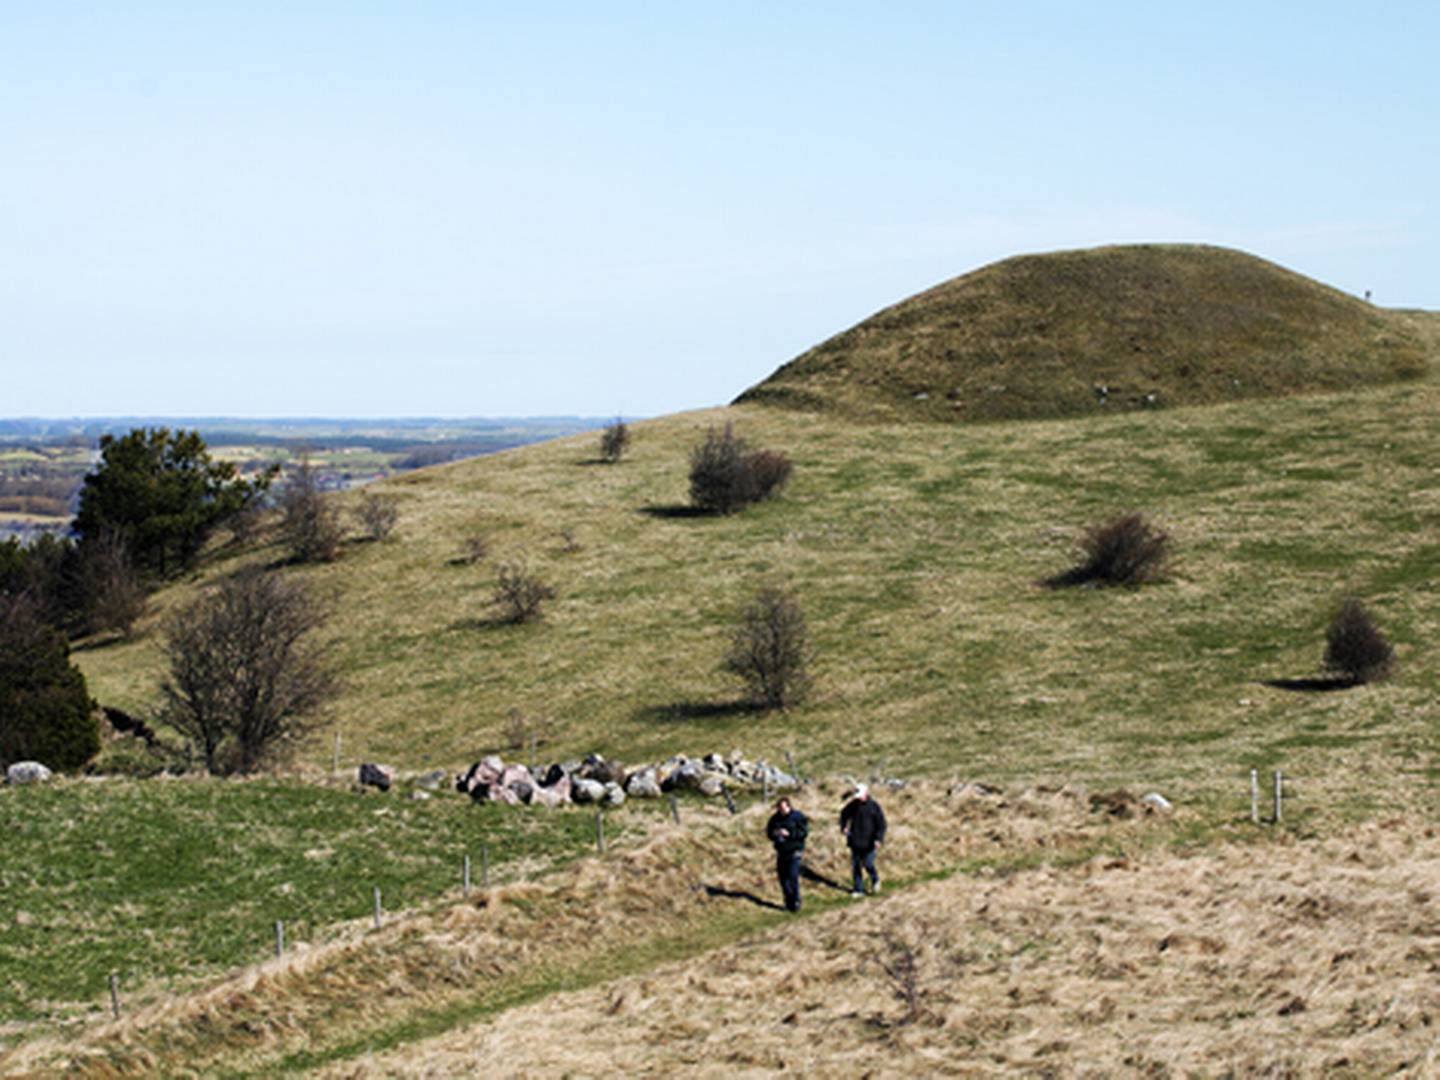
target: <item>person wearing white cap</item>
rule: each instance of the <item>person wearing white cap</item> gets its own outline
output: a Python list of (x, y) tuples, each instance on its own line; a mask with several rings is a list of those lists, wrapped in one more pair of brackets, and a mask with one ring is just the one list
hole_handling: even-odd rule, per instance
[(877, 848), (885, 839), (887, 824), (884, 813), (878, 802), (871, 798), (867, 785), (857, 783), (840, 814), (840, 827), (845, 836), (851, 853), (852, 869), (852, 897), (864, 896), (864, 875), (868, 875), (871, 893), (879, 893), (880, 881), (875, 861)]

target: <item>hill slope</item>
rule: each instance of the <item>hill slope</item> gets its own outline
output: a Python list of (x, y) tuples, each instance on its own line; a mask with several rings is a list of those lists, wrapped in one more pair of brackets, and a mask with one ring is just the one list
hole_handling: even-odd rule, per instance
[(1433, 351), (1403, 314), (1381, 309), (1253, 256), (1213, 246), (1141, 244), (1015, 257), (963, 275), (894, 305), (789, 362), (738, 400), (827, 411), (863, 418), (965, 421), (1071, 416), (1141, 406), (1202, 404), (1372, 385), (1418, 375)]

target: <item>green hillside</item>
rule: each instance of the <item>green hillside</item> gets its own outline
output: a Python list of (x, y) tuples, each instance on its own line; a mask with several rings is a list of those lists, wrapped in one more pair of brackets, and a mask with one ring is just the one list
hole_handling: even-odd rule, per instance
[[(336, 731), (345, 764), (378, 759), (405, 769), (460, 768), (503, 743), (510, 711), (549, 718), (556, 734), (541, 756), (578, 756), (594, 750), (629, 761), (734, 748), (778, 760), (789, 749), (806, 769), (868, 769), (883, 758), (894, 771), (1083, 778), (1097, 784), (1138, 779), (1208, 792), (1226, 790), (1250, 767), (1314, 759), (1316, 769), (1353, 750), (1409, 761), (1433, 728), (1437, 483), (1432, 448), (1437, 385), (1427, 379), (1358, 392), (1050, 422), (972, 427), (870, 424), (749, 405), (637, 424), (633, 454), (616, 467), (595, 464), (594, 438), (577, 437), (416, 473), (385, 485), (400, 501), (400, 526), (391, 542), (349, 545), (337, 564), (281, 571), (312, 579), (337, 612), (329, 630), (345, 673), (346, 690), (321, 729), (294, 749), (293, 764), (328, 771)], [(809, 617), (816, 650), (814, 700), (789, 714), (753, 714), (738, 706), (739, 687), (718, 670), (728, 628), (750, 591), (766, 580), (790, 585)], [(795, 459), (795, 477), (781, 498), (724, 519), (685, 515), (687, 452), (708, 426), (727, 421), (755, 444), (782, 449)], [(1178, 559), (1171, 582), (1136, 592), (1042, 590), (1033, 584), (1071, 565), (1080, 527), (1137, 508), (1173, 533)], [(1349, 592), (1365, 598), (1402, 656), (1396, 683), (1341, 694), (1299, 695), (1263, 686), (1264, 681), (1317, 675), (1331, 607)], [(82, 649), (76, 655), (100, 701), (144, 714), (157, 700), (158, 655), (148, 633), (135, 642)], [(559, 593), (539, 625), (491, 626), (490, 596), (499, 563), (524, 557)], [(280, 548), (267, 541), (244, 551), (219, 550), (206, 576), (241, 560), (280, 561)], [(470, 535), (488, 535), (493, 553), (477, 566), (457, 561)], [(157, 615), (190, 593), (189, 583), (158, 597)]]
[(896, 304), (814, 347), (741, 396), (739, 400), (826, 411), (867, 419), (918, 419), (945, 422), (1076, 416), (1136, 408), (1195, 405), (1368, 386), (1417, 376), (1429, 351), (1411, 321), (1245, 253), (1192, 244), (1106, 247), (1011, 258), (965, 274)]
[[(1374, 916), (1396, 942), (1314, 946), (1330, 1006), (1295, 1011), (1288, 983), (1233, 1019), (1269, 1039), (1268, 1017), (1296, 1015), (1322, 1041), (1352, 1012), (1377, 1036), (1354, 1060), (1361, 1074), (1388, 1069), (1421, 1021), (1366, 1012), (1366, 989), (1416, 975), (1410, 925), (1430, 926), (1437, 770), (1440, 480), (1433, 449), (1440, 380), (1426, 375), (1342, 391), (1026, 422), (961, 425), (856, 421), (840, 414), (746, 404), (634, 424), (633, 450), (618, 466), (597, 463), (597, 436), (577, 436), (409, 474), (376, 487), (399, 501), (399, 528), (387, 542), (349, 542), (333, 565), (291, 567), (272, 531), (240, 545), (221, 539), (194, 576), (159, 593), (133, 642), (83, 641), (75, 654), (98, 700), (146, 716), (158, 701), (157, 623), (206, 581), (250, 561), (311, 582), (335, 612), (326, 632), (344, 675), (344, 692), (317, 728), (289, 746), (276, 776), (254, 781), (62, 781), (47, 789), (0, 788), (0, 820), (15, 839), (0, 960), (15, 987), (0, 1005), (0, 1073), (7, 1075), (444, 1075), (478, 1059), (498, 1018), (542, 1014), (559, 991), (613, 995), (590, 1013), (617, 1018), (675, 963), (699, 972), (736, 969), (738, 953), (780, 941), (796, 985), (817, 995), (872, 968), (855, 962), (853, 900), (814, 886), (800, 924), (746, 899), (772, 895), (759, 806), (742, 792), (738, 816), (694, 798), (673, 826), (665, 805), (636, 799), (612, 814), (607, 853), (593, 856), (591, 810), (478, 807), (443, 789), (427, 800), (351, 794), (348, 778), (359, 761), (452, 772), (505, 745), (511, 711), (546, 721), (545, 760), (598, 752), (630, 762), (719, 750), (795, 762), (816, 781), (797, 796), (823, 822), (838, 804), (844, 774), (903, 776), (910, 784), (884, 797), (896, 829), (885, 853), (886, 895), (866, 918), (921, 937), (946, 904), (945, 933), (998, 982), (987, 1024), (1033, 1030), (1009, 981), (1091, 977), (1120, 969), (1084, 950), (1096, 924), (1093, 873), (1154, 882), (1140, 924), (1117, 934), (1139, 971), (1182, 962), (1188, 939), (1174, 933), (1178, 895), (1208, 927), (1217, 907), (1196, 884), (1221, 857), (1235, 896), (1250, 896), (1253, 865), (1293, 865), (1242, 926), (1257, 970), (1283, 972), (1291, 939), (1267, 922), (1356, 911), (1327, 893), (1339, 863), (1396, 910)], [(788, 713), (752, 713), (719, 667), (729, 625), (761, 582), (786, 584), (803, 604), (815, 644), (813, 699)], [(725, 518), (686, 510), (688, 451), (710, 427), (727, 423), (752, 444), (788, 453), (795, 475), (780, 497)], [(1172, 534), (1177, 558), (1170, 580), (1137, 591), (1041, 587), (1072, 563), (1082, 527), (1137, 509)], [(1345, 595), (1362, 597), (1399, 656), (1394, 680), (1317, 693), (1328, 617)], [(558, 594), (538, 625), (496, 625), (489, 601), (500, 564), (523, 558)], [(1046, 888), (1077, 911), (1074, 933), (977, 921), (980, 888), (1027, 896)], [(1231, 1017), (1236, 983), (1207, 953), (1156, 1008), (1167, 1015), (1206, 1000), (1205, 1017)], [(1249, 825), (1249, 770), (1284, 770), (1288, 796), (1283, 829)], [(1163, 792), (1175, 814), (1125, 821), (1092, 810), (1086, 791)], [(856, 1013), (827, 1020), (868, 1064), (890, 1046)], [(459, 859), (494, 850), (492, 888), (460, 897)], [(837, 831), (819, 828), (807, 858), (834, 875), (848, 865)], [(1440, 316), (1411, 312), (1389, 315), (1433, 358)], [(775, 1031), (771, 976), (735, 984)], [(660, 1072), (681, 1062), (667, 1032), (647, 1049)], [(127, 1015), (110, 1022), (106, 976), (119, 972)], [(883, 1008), (894, 988), (864, 980), (846, 991)], [(1117, 1005), (1116, 1046), (1150, 1030)], [(1202, 1043), (1223, 1056), (1234, 1028), (1213, 1019)], [(270, 962), (275, 920), (286, 920), (293, 951)], [(370, 926), (371, 888), (384, 888), (386, 919)], [(461, 558), (474, 536), (489, 540), (480, 563)], [(907, 1056), (901, 1070), (924, 1075), (926, 1057)], [(1134, 991), (1148, 1000), (1169, 969)], [(982, 797), (956, 779), (1005, 789)], [(343, 771), (330, 773), (337, 734)]]

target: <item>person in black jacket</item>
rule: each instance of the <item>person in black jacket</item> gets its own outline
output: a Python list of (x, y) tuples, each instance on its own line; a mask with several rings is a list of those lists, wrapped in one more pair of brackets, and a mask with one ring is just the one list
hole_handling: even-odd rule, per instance
[(808, 834), (808, 819), (804, 814), (793, 808), (788, 798), (781, 797), (777, 802), (766, 827), (766, 834), (776, 851), (776, 871), (786, 909), (793, 913), (800, 910), (800, 877), (805, 841)]
[(883, 809), (870, 795), (866, 784), (857, 784), (840, 814), (839, 823), (851, 852), (852, 868), (852, 897), (864, 896), (862, 872), (868, 874), (871, 893), (879, 893), (880, 883), (875, 861), (877, 848), (885, 839), (887, 825)]

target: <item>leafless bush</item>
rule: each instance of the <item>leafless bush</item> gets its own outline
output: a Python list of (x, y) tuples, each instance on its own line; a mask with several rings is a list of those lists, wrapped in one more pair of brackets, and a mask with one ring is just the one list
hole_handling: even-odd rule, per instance
[(303, 719), (335, 694), (337, 682), (323, 653), (311, 644), (312, 634), (327, 617), (303, 583), (252, 566), (226, 579), (173, 616), (167, 625), (162, 648), (169, 670), (161, 685), (164, 719), (199, 748), (210, 773), (252, 772), (280, 741), (301, 731)]
[(882, 973), (895, 999), (901, 1003), (904, 1010), (898, 1023), (901, 1027), (919, 1020), (923, 1014), (922, 1000), (925, 992), (922, 986), (921, 966), (915, 945), (893, 931), (886, 931), (871, 958)]
[(767, 450), (750, 450), (742, 439), (736, 436), (728, 423), (723, 429), (711, 428), (703, 439), (692, 450), (690, 462), (690, 496), (694, 506), (713, 513), (729, 514), (776, 494), (790, 476), (793, 467), (785, 454)]
[(489, 537), (484, 534), (476, 533), (466, 538), (463, 545), (463, 551), (460, 561), (472, 564), (476, 564), (482, 561), (490, 554), (491, 544)]
[(517, 708), (512, 708), (507, 716), (502, 733), (507, 750), (516, 753), (530, 751), (549, 742), (554, 738), (557, 728), (555, 721), (551, 717), (527, 714)]
[(95, 539), (82, 542), (79, 549), (81, 584), (85, 607), (85, 617), (90, 629), (114, 631), (128, 638), (146, 606), (147, 592), (141, 575), (131, 559), (128, 547), (120, 533), (106, 529)]
[(629, 428), (622, 419), (617, 418), (614, 422), (606, 426), (602, 433), (600, 441), (600, 452), (603, 460), (610, 463), (616, 463), (621, 459), (628, 448), (631, 440), (631, 434)]
[(522, 562), (509, 562), (500, 566), (493, 597), (494, 604), (501, 610), (501, 621), (516, 624), (538, 620), (542, 614), (542, 604), (556, 595), (554, 589), (535, 574)]
[(732, 633), (730, 649), (723, 662), (722, 669), (743, 679), (752, 702), (767, 708), (786, 708), (803, 700), (811, 686), (807, 669), (810, 650), (806, 623), (798, 602), (787, 592), (772, 585), (760, 589), (744, 610), (739, 623)]
[(1151, 524), (1140, 513), (1132, 513), (1086, 529), (1080, 543), (1086, 559), (1074, 568), (1047, 581), (1051, 587), (1082, 585), (1121, 585), (1134, 587), (1162, 580), (1168, 572), (1171, 554), (1169, 534)]
[(355, 515), (365, 533), (371, 540), (382, 541), (390, 536), (398, 521), (398, 501), (392, 496), (369, 492), (365, 492), (355, 510)]
[(583, 550), (583, 546), (580, 541), (576, 532), (573, 528), (566, 527), (560, 530), (559, 535), (563, 553), (571, 555), (576, 554)]
[(1327, 646), (1324, 659), (1325, 667), (1359, 684), (1382, 680), (1392, 673), (1394, 662), (1393, 649), (1358, 599), (1350, 598), (1344, 601), (1327, 628)]
[(290, 478), (279, 496), (282, 513), (281, 532), (294, 560), (301, 563), (334, 561), (339, 556), (343, 532), (337, 512), (329, 494), (322, 490), (318, 475), (306, 456)]

